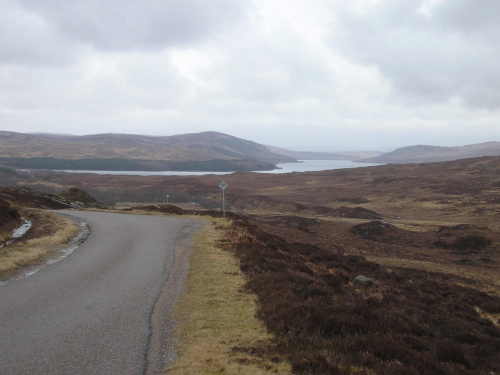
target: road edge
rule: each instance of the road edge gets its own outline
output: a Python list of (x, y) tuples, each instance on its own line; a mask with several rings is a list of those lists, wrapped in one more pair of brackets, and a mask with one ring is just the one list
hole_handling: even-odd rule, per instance
[(179, 233), (175, 242), (174, 249), (174, 263), (169, 276), (162, 288), (154, 305), (150, 320), (151, 334), (145, 356), (145, 364), (144, 375), (154, 375), (163, 374), (166, 369), (174, 363), (176, 353), (176, 349), (179, 339), (175, 333), (175, 329), (181, 323), (172, 317), (172, 309), (176, 304), (181, 296), (186, 292), (186, 284), (189, 268), (189, 258), (193, 250), (192, 238), (194, 234), (205, 227), (206, 223), (204, 220), (196, 220), (192, 219)]

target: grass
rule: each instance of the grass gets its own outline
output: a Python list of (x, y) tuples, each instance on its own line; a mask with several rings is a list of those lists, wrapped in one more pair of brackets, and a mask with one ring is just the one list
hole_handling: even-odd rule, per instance
[(167, 370), (167, 374), (286, 374), (290, 373), (290, 367), (277, 356), (270, 358), (260, 349), (268, 345), (272, 338), (260, 321), (255, 318), (256, 308), (255, 296), (243, 291), (245, 280), (239, 268), (239, 262), (232, 254), (220, 247), (228, 241), (226, 234), (231, 222), (221, 219), (215, 219), (194, 237), (194, 249), (190, 259), (190, 266), (187, 284), (188, 291), (181, 299), (175, 309), (174, 314), (177, 319), (183, 322), (178, 331), (180, 342), (175, 363)]
[(0, 249), (0, 279), (4, 279), (13, 276), (22, 268), (29, 267), (40, 263), (54, 255), (58, 247), (62, 246), (68, 242), (75, 236), (79, 229), (77, 225), (71, 220), (50, 212), (42, 210), (30, 209), (24, 209), (20, 211), (22, 215), (33, 222), (33, 226), (21, 239), (17, 240), (10, 245)]

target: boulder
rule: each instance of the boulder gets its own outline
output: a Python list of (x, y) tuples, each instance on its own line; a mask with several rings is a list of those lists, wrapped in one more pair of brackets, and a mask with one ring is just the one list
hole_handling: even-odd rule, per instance
[(373, 280), (362, 275), (358, 275), (354, 280), (353, 283), (354, 286), (358, 286), (367, 287), (373, 285)]

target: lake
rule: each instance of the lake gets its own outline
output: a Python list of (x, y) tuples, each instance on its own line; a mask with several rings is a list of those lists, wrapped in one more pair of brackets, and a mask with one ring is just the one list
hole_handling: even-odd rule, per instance
[[(254, 173), (267, 173), (276, 174), (298, 172), (306, 172), (339, 169), (364, 167), (380, 165), (381, 164), (365, 163), (357, 163), (352, 161), (340, 160), (303, 160), (296, 163), (287, 163), (277, 164), (278, 169), (270, 171), (257, 171)], [(59, 172), (78, 173), (93, 173), (103, 175), (117, 175), (162, 176), (195, 176), (212, 174), (219, 175), (227, 175), (235, 172), (203, 172), (181, 171), (99, 171), (69, 170), (59, 171)]]
[(359, 163), (351, 161), (343, 160), (303, 160), (296, 163), (288, 163), (278, 164), (277, 167), (282, 169), (270, 171), (260, 171), (257, 173), (270, 173), (277, 174), (282, 173), (303, 172), (320, 171), (338, 169), (355, 168), (373, 166), (379, 165), (381, 164), (367, 163)]

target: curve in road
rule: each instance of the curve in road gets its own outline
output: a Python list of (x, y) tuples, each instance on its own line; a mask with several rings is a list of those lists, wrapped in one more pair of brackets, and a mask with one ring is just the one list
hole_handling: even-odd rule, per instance
[(151, 334), (150, 319), (157, 299), (171, 272), (174, 261), (175, 242), (180, 232), (195, 221), (168, 217), (94, 212), (69, 212), (70, 215), (85, 220), (91, 229), (91, 235), (73, 254), (58, 262), (45, 267), (32, 276), (16, 280), (0, 287), (0, 374), (144, 374), (147, 368), (146, 357)]

